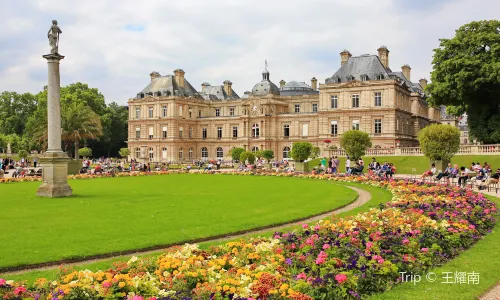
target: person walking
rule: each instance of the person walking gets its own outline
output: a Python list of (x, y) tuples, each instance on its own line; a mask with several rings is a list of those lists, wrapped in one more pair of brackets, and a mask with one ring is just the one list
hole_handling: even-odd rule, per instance
[(345, 172), (346, 174), (350, 174), (351, 170), (351, 162), (349, 156), (347, 156), (345, 164)]

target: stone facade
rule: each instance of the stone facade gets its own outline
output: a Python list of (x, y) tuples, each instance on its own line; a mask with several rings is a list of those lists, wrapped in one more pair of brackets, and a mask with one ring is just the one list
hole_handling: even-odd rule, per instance
[[(400, 72), (392, 72), (387, 65), (389, 52), (384, 46), (378, 52), (383, 55), (383, 63), (377, 55), (353, 57), (346, 49), (341, 53), (342, 64), (340, 69), (317, 88), (317, 78), (311, 79), (311, 85), (294, 81), (287, 83), (281, 80), (279, 89), (270, 79), (270, 74), (266, 69), (262, 74), (262, 80), (255, 85), (251, 92), (247, 92), (240, 98), (232, 88), (232, 84), (229, 80), (217, 87), (203, 82), (200, 93), (195, 90), (184, 76), (184, 70), (174, 70), (174, 75), (161, 76), (158, 72), (151, 73), (151, 83), (134, 98), (129, 100), (129, 133), (128, 144), (131, 158), (144, 162), (174, 162), (198, 159), (229, 159), (227, 153), (231, 148), (240, 147), (253, 151), (268, 149), (273, 150), (277, 159), (288, 158), (288, 153), (294, 142), (307, 141), (324, 150), (326, 140), (331, 140), (330, 146), (339, 146), (339, 139), (343, 132), (355, 128), (369, 133), (374, 147), (393, 147), (414, 146), (418, 144), (416, 137), (419, 130), (429, 124), (440, 120), (440, 110), (427, 106), (426, 97), (422, 85), (425, 80), (417, 84), (413, 83)], [(409, 78), (410, 68), (406, 64), (403, 69)]]

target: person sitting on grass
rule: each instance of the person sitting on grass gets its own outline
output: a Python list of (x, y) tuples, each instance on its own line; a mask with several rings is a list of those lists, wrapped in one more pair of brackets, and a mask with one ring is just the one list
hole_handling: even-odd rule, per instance
[(483, 184), (478, 187), (479, 191), (480, 190), (486, 189), (489, 185), (498, 183), (500, 179), (500, 169), (497, 169), (495, 173), (490, 176)]
[(211, 171), (213, 167), (213, 166), (212, 162), (208, 162), (210, 163), (205, 167), (204, 172), (207, 171)]
[(431, 169), (424, 172), (421, 177), (422, 180), (429, 176), (434, 176), (432, 175), (436, 174), (436, 170), (435, 163), (432, 163), (431, 165)]
[(442, 179), (441, 178), (449, 176), (452, 172), (453, 171), (452, 164), (450, 163), (448, 163), (448, 165), (444, 172), (440, 172), (436, 177), (435, 179), (438, 181)]

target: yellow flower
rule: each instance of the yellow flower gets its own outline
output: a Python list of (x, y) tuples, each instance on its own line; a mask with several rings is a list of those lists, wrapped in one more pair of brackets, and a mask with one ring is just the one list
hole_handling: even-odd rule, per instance
[(121, 288), (125, 287), (126, 283), (124, 282), (120, 282), (119, 285), (120, 289)]

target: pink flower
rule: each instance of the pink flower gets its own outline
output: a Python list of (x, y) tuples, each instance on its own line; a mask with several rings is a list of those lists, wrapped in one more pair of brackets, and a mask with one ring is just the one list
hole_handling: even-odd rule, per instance
[(303, 280), (307, 279), (307, 278), (306, 274), (302, 272), (303, 273), (301, 273), (296, 276), (296, 279), (299, 279), (297, 280), (301, 279), (305, 279)]
[(141, 296), (136, 295), (131, 298), (129, 298), (127, 299), (134, 300), (143, 300), (145, 299)]
[(1, 286), (5, 284), (6, 284), (6, 280), (1, 278), (0, 279), (0, 286)]
[(305, 230), (306, 229), (308, 228), (308, 224), (304, 224), (306, 223), (302, 224), (302, 226)]
[(101, 285), (105, 288), (107, 288), (111, 287), (112, 284), (109, 282), (105, 282)]
[(341, 234), (340, 233), (339, 238), (343, 238), (347, 235), (344, 234)]
[(331, 247), (330, 246), (329, 244), (328, 244), (324, 244), (322, 248), (325, 250)]
[(314, 228), (315, 230), (319, 230), (321, 227), (318, 225), (317, 224)]
[(471, 224), (472, 225), (469, 225), (470, 230), (471, 229), (475, 229), (475, 226)]
[(321, 251), (318, 255), (317, 259), (316, 259), (315, 263), (319, 265), (319, 264), (323, 264), (326, 260), (326, 259), (328, 256), (328, 254), (323, 251)]
[(490, 209), (485, 209), (484, 212), (485, 214), (489, 214), (490, 213)]
[(157, 300), (157, 298), (155, 297), (151, 297), (147, 300)]
[(16, 295), (20, 295), (27, 291), (27, 289), (23, 286), (19, 286), (21, 287), (17, 287), (14, 291), (15, 296)]
[(335, 279), (339, 282), (337, 283), (341, 284), (347, 280), (347, 276), (344, 274), (337, 274), (335, 277)]
[(384, 259), (380, 258), (379, 260), (378, 258), (378, 263), (380, 264), (384, 263)]
[(421, 248), (421, 251), (424, 252), (428, 252), (428, 248)]
[(371, 248), (373, 245), (373, 243), (371, 242), (367, 242), (366, 245), (367, 249)]
[(404, 239), (403, 242), (404, 245), (407, 245), (411, 242), (407, 239)]

